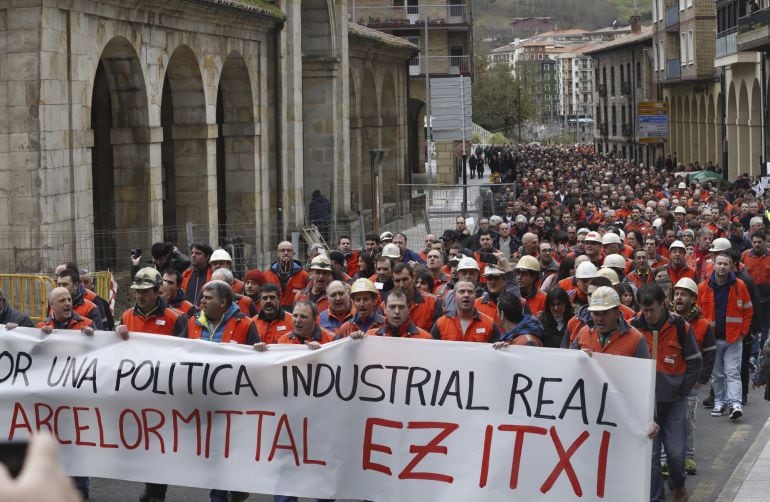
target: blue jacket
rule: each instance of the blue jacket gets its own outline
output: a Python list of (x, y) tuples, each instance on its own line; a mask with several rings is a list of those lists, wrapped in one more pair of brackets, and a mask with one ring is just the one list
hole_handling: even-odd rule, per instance
[(535, 336), (541, 340), (544, 334), (543, 328), (539, 320), (534, 316), (529, 314), (525, 314), (521, 321), (510, 331), (503, 334), (500, 340), (503, 341), (509, 341), (515, 339), (517, 336), (527, 334)]

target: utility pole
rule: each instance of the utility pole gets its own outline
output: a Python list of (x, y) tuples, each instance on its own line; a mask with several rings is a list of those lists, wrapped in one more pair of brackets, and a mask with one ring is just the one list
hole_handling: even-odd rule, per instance
[(467, 179), (467, 153), (466, 149), (465, 108), (464, 79), (461, 73), (459, 80), (460, 86), (461, 108), (462, 145), (462, 159), (463, 171), (462, 175), (463, 185), (463, 193), (462, 214), (467, 215), (467, 198), (468, 194)]
[(431, 156), (432, 148), (432, 128), (430, 78), (429, 47), (429, 31), (428, 27), (429, 13), (428, 6), (423, 5), (424, 11), (424, 32), (425, 40), (423, 57), (425, 64), (424, 68), (425, 74), (426, 113), (426, 173), (430, 175), (432, 168)]

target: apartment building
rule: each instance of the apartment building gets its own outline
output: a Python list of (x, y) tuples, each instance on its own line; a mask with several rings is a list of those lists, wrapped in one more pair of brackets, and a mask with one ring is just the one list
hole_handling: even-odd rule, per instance
[(722, 163), (722, 129), (720, 108), (721, 92), (719, 75), (714, 66), (716, 46), (716, 10), (714, 0), (652, 0), (653, 30), (653, 72), (657, 90), (655, 98), (669, 102), (669, 139), (664, 148), (666, 154), (676, 153), (679, 161), (685, 164), (710, 161)]
[(595, 91), (594, 130), (594, 142), (598, 153), (615, 153), (618, 157), (650, 165), (660, 153), (655, 145), (643, 144), (640, 140), (638, 128), (639, 103), (653, 99), (654, 90), (650, 52), (652, 48), (653, 32), (651, 27), (640, 27), (638, 15), (633, 25), (635, 32), (628, 36), (609, 42), (594, 45), (585, 50), (585, 54), (593, 58)]
[[(407, 40), (420, 48), (420, 55), (409, 62), (409, 145), (410, 165), (419, 166), (420, 173), (426, 164), (427, 143), (426, 138), (426, 121), (428, 94), (426, 82), (438, 79), (454, 79), (459, 81), (459, 76), (470, 77), (472, 68), (472, 12), (470, 0), (357, 0), (348, 2), (349, 19), (355, 23), (376, 29)], [(454, 140), (434, 141), (436, 169), (436, 182), (455, 183), (456, 161), (455, 148), (458, 142)]]
[(578, 44), (554, 49), (551, 53), (557, 64), (557, 72), (559, 92), (558, 114), (567, 135), (571, 134), (574, 142), (593, 143), (593, 111), (594, 95), (593, 72), (593, 58), (583, 52), (595, 44)]

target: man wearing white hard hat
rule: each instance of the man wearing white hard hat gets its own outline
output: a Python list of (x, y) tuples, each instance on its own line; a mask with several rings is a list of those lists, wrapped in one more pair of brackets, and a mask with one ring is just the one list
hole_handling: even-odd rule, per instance
[[(234, 274), (232, 266), (233, 266), (233, 261), (231, 256), (225, 249), (215, 249), (209, 259), (209, 263), (214, 271), (215, 271), (221, 268), (225, 268)], [(242, 294), (244, 285), (242, 281), (234, 277), (233, 282), (231, 285), (232, 289), (235, 294)]]
[(698, 293), (697, 284), (690, 278), (684, 277), (674, 284), (672, 305), (674, 313), (682, 317), (690, 324), (702, 354), (703, 362), (703, 367), (699, 378), (693, 389), (687, 397), (687, 443), (685, 457), (685, 471), (690, 475), (697, 474), (697, 465), (694, 459), (694, 444), (695, 420), (698, 397), (698, 388), (709, 383), (713, 369), (716, 353), (716, 343), (713, 330), (708, 320), (704, 318), (696, 302)]
[(586, 234), (584, 241), (584, 247), (586, 256), (587, 256), (592, 264), (598, 269), (602, 264), (604, 257), (602, 249), (602, 242), (603, 244), (602, 236), (597, 232), (593, 231)]
[(588, 303), (587, 293), (590, 280), (597, 276), (598, 269), (590, 261), (586, 261), (577, 265), (574, 277), (564, 279), (559, 282), (559, 286), (567, 292), (573, 306), (576, 310), (581, 306)]
[(603, 286), (597, 288), (593, 293), (587, 308), (590, 313), (593, 324), (592, 326), (586, 325), (582, 327), (573, 341), (569, 348), (583, 350), (589, 353), (597, 352), (630, 357), (649, 358), (648, 346), (643, 336), (640, 332), (623, 321), (619, 310), (620, 298), (618, 294), (612, 287)]
[(701, 375), (703, 363), (701, 354), (691, 327), (684, 319), (669, 312), (666, 294), (658, 283), (650, 283), (640, 288), (636, 296), (640, 306), (640, 314), (630, 322), (645, 336), (652, 358), (656, 361), (655, 418), (661, 430), (653, 439), (651, 501), (664, 501), (664, 489), (661, 468), (661, 452), (665, 446), (670, 484), (673, 488), (674, 500), (687, 500), (685, 465), (687, 398)]
[(695, 279), (695, 269), (687, 265), (686, 258), (686, 246), (681, 240), (675, 240), (669, 247), (669, 262), (667, 266), (667, 271), (671, 280), (672, 284), (676, 284), (683, 278), (688, 278), (694, 281)]
[(366, 333), (371, 329), (377, 329), (383, 326), (385, 322), (384, 317), (378, 313), (379, 293), (373, 282), (365, 278), (360, 278), (353, 282), (350, 291), (350, 297), (355, 308), (355, 314), (352, 319), (344, 323), (340, 328), (337, 338), (343, 338), (349, 336), (353, 333), (359, 331)]
[(331, 263), (328, 257), (322, 254), (315, 257), (311, 262), (309, 270), (309, 278), (308, 285), (301, 291), (297, 293), (294, 300), (294, 304), (304, 300), (310, 301), (316, 305), (319, 313), (329, 308), (329, 301), (325, 291), (332, 280), (332, 272)]
[(525, 300), (532, 314), (536, 315), (544, 309), (547, 295), (538, 289), (539, 280), (541, 268), (538, 259), (531, 256), (523, 256), (519, 260), (514, 268), (521, 297)]

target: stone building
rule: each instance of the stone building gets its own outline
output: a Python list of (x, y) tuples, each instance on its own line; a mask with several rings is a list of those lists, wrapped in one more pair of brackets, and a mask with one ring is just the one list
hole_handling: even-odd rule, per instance
[(277, 243), (308, 223), (307, 206), (314, 189), (331, 199), (335, 234), (351, 231), (355, 212), (371, 208), (371, 197), (359, 196), (369, 180), (368, 149), (389, 148), (382, 170), (391, 183), (407, 181), (411, 171), (407, 157), (408, 61), (418, 49), (407, 41), (348, 23), (346, 0), (165, 0), (30, 0), (23, 2), (0, 0), (0, 213), (0, 233), (6, 237), (0, 255), (0, 271), (46, 271), (65, 258), (88, 267), (123, 268), (132, 247), (148, 248), (153, 241), (172, 240), (183, 248), (191, 238), (202, 238), (213, 245), (237, 242), (241, 259), (251, 265), (266, 266)]
[(632, 34), (607, 42), (594, 45), (585, 50), (585, 54), (591, 56), (594, 62), (595, 100), (594, 123), (594, 143), (598, 153), (615, 153), (618, 157), (649, 165), (663, 152), (659, 148), (641, 143), (638, 128), (639, 103), (654, 99), (655, 93), (654, 81), (652, 74), (651, 50), (653, 33), (650, 27), (643, 27), (636, 23)]
[[(425, 137), (428, 94), (426, 90), (426, 72), (430, 80), (441, 79), (456, 79), (461, 75), (470, 77), (472, 70), (472, 2), (468, 0), (348, 0), (348, 13), (352, 22), (389, 33), (408, 41), (420, 48), (420, 55), (409, 61), (409, 114), (408, 118), (409, 142), (408, 147), (409, 161), (414, 173), (425, 173), (427, 145)], [(457, 141), (435, 139), (434, 145), (437, 181), (443, 183), (456, 183), (455, 148)]]

